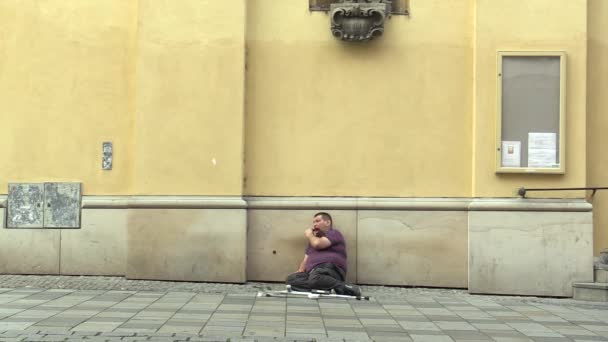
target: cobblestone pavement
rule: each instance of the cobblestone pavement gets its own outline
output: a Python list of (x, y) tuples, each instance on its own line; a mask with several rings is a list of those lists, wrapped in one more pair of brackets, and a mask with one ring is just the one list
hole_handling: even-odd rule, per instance
[(283, 289), (282, 284), (250, 283), (243, 285), (129, 280), (117, 277), (17, 276), (0, 274), (0, 341), (260, 341), (499, 341), (608, 341), (608, 305), (604, 303), (590, 303), (571, 300), (528, 297), (471, 295), (462, 290), (363, 286), (364, 294), (374, 297), (369, 301), (337, 299), (273, 298), (255, 296), (259, 289)]

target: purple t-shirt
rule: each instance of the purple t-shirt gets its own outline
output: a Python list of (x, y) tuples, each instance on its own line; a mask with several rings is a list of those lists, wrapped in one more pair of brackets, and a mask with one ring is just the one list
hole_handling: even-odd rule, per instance
[(346, 244), (343, 235), (336, 229), (333, 228), (326, 232), (325, 237), (329, 239), (331, 245), (325, 249), (319, 250), (315, 249), (309, 244), (306, 249), (305, 253), (308, 257), (305, 267), (306, 271), (310, 271), (317, 265), (325, 263), (332, 263), (340, 267), (346, 274), (347, 268), (347, 261)]

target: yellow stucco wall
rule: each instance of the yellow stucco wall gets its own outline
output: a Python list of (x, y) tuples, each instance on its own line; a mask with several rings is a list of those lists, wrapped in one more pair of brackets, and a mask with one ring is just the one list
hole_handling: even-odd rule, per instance
[[(503, 197), (516, 196), (518, 187), (580, 187), (586, 185), (586, 148), (584, 143), (586, 135), (586, 40), (587, 0), (562, 1), (558, 6), (554, 0), (538, 0), (521, 2), (508, 0), (476, 0), (475, 33), (475, 97), (473, 177), (473, 197)], [(524, 50), (533, 51), (565, 51), (567, 56), (566, 115), (566, 171), (563, 175), (495, 174), (496, 141), (495, 132), (497, 113), (497, 87), (496, 77), (497, 51), (512, 51)], [(529, 197), (584, 197), (584, 192), (553, 193), (531, 193)]]
[(138, 194), (181, 195), (238, 195), (242, 194), (243, 170), (243, 138), (245, 39), (245, 0), (232, 1), (190, 0), (170, 1), (140, 0), (137, 54), (136, 112), (134, 192)]
[(248, 20), (247, 31), (248, 53), (246, 126), (246, 195), (409, 196), (469, 196), (471, 192), (472, 24), (473, 9), (471, 1), (411, 1), (412, 17), (394, 16), (387, 23), (385, 36), (377, 41), (361, 45), (344, 43), (334, 39), (330, 32), (330, 19), (324, 12), (308, 12), (308, 0), (257, 0), (248, 2)]
[[(608, 153), (605, 152), (608, 145), (608, 98), (606, 94), (608, 87), (608, 38), (606, 34), (608, 30), (608, 1), (602, 0), (589, 0), (588, 37), (588, 80), (587, 84), (588, 94), (588, 119), (587, 123), (588, 169), (588, 186), (608, 186)], [(595, 254), (608, 247), (608, 192), (600, 191), (591, 199), (594, 206), (594, 246)]]
[[(129, 192), (131, 165), (131, 135), (133, 122), (130, 110), (134, 96), (131, 86), (134, 78), (133, 56), (136, 10), (136, 2), (119, 0), (97, 1), (62, 0), (52, 1), (36, 1), (2, 0), (0, 4), (0, 142), (2, 153), (0, 160), (0, 193), (6, 193), (7, 182), (83, 181), (85, 193), (108, 194), (121, 194)], [(113, 141), (116, 150), (113, 171), (104, 173), (101, 169), (102, 141)]]
[[(2, 106), (0, 138), (4, 153), (0, 161), (0, 189), (6, 189), (7, 182), (82, 181), (85, 194), (240, 195), (242, 191), (243, 167), (244, 61), (245, 0), (229, 2), (186, 0), (172, 2), (111, 0), (98, 2), (74, 0), (32, 1), (0, 1), (0, 102)], [(113, 171), (101, 171), (102, 141), (113, 141), (115, 157)]]
[[(83, 181), (85, 194), (231, 195), (279, 195), (468, 197), (473, 196), (513, 196), (519, 186), (578, 186), (602, 181), (601, 169), (607, 165), (598, 158), (605, 105), (600, 74), (590, 71), (587, 83), (587, 0), (577, 0), (558, 6), (551, 0), (528, 1), (523, 4), (507, 0), (411, 1), (411, 16), (393, 16), (386, 25), (386, 36), (368, 44), (347, 44), (334, 40), (329, 31), (329, 17), (323, 12), (308, 12), (308, 0), (273, 1), (269, 0), (222, 2), (207, 0), (156, 1), (150, 0), (87, 2), (76, 0), (26, 1), (0, 0), (0, 100), (2, 104), (0, 138), (4, 154), (0, 161), (0, 194), (8, 182)], [(566, 175), (498, 175), (494, 174), (496, 99), (496, 50), (565, 50), (568, 58)], [(606, 11), (603, 0), (590, 0), (590, 70), (604, 67), (607, 53), (601, 27)], [(114, 171), (101, 171), (101, 141), (113, 141), (115, 148)], [(590, 129), (590, 165), (587, 173), (586, 128)], [(587, 84), (589, 89), (590, 123), (586, 123)], [(554, 194), (550, 196), (583, 196), (579, 193)], [(248, 68), (245, 73), (245, 42)]]

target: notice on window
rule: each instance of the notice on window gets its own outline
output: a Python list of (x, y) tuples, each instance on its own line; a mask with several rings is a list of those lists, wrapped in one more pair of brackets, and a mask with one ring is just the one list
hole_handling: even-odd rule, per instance
[(502, 167), (521, 167), (521, 141), (502, 141)]
[(557, 137), (556, 133), (536, 133), (530, 132), (528, 136), (528, 167), (535, 168), (555, 168), (560, 166), (557, 163)]

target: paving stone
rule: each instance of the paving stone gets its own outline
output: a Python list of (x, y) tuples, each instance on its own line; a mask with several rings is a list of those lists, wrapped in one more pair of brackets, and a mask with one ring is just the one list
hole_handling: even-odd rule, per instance
[[(323, 328), (285, 328), (287, 329), (283, 329), (286, 333), (291, 334), (303, 334), (301, 335), (307, 334), (322, 335), (326, 336), (326, 330)], [(348, 330), (351, 331), (355, 331), (353, 330)]]
[(540, 324), (532, 322), (527, 322), (523, 323), (508, 323), (506, 324), (517, 330), (523, 332), (552, 332), (552, 330)]
[(228, 331), (207, 331), (203, 333), (203, 336), (208, 337), (214, 338), (218, 338), (219, 335), (223, 338), (238, 337), (242, 337), (242, 332), (240, 331), (232, 331), (234, 332)]
[(529, 337), (535, 338), (538, 337), (543, 337), (560, 338), (565, 336), (555, 332), (533, 331), (522, 331), (523, 334)]
[(120, 323), (92, 323), (86, 322), (72, 328), (73, 333), (74, 332), (87, 331), (91, 331), (93, 330), (99, 332), (111, 332), (113, 331), (121, 325)]
[(440, 329), (445, 330), (464, 330), (475, 331), (478, 329), (466, 322), (459, 322), (441, 321), (437, 321), (435, 322), (434, 322)]
[(453, 340), (450, 336), (446, 335), (410, 335), (410, 336), (414, 342), (453, 342)]
[(327, 333), (328, 337), (341, 337), (345, 339), (349, 339), (360, 338), (369, 339), (369, 335), (365, 332), (347, 331), (327, 330)]
[(384, 336), (374, 335), (370, 336), (373, 341), (378, 342), (406, 342), (413, 341), (413, 339), (406, 334), (407, 335), (397, 336)]
[(422, 322), (426, 322), (431, 321), (430, 319), (423, 315), (407, 316), (409, 315), (393, 315), (393, 318), (398, 321), (409, 321)]
[(574, 335), (579, 336), (596, 336), (596, 334), (586, 329), (581, 328), (577, 327), (561, 327), (551, 326), (550, 328), (555, 331), (566, 336)]
[(394, 337), (406, 336), (410, 336), (404, 331), (369, 331), (368, 329), (367, 333), (369, 337), (374, 340), (374, 336)]
[(448, 316), (442, 315), (436, 316), (438, 315), (426, 315), (427, 318), (432, 321), (449, 321), (462, 322), (467, 321), (461, 317), (457, 315)]
[(164, 326), (195, 326), (202, 327), (207, 323), (206, 321), (196, 320), (182, 320), (177, 319), (173, 320), (170, 320), (164, 323)]
[(514, 330), (483, 330), (479, 331), (489, 336), (494, 338), (499, 337), (503, 337), (518, 338), (527, 339), (528, 337), (522, 333), (518, 331)]
[(315, 342), (327, 337), (327, 335), (323, 334), (306, 334), (290, 333), (286, 333), (286, 338), (293, 340), (291, 341), (306, 342)]
[(83, 336), (95, 336), (103, 334), (101, 333), (103, 332), (97, 331), (91, 331), (93, 330), (85, 331), (86, 330), (78, 331), (72, 330), (68, 332), (69, 335), (74, 337)]
[(409, 321), (398, 321), (401, 326), (401, 327), (407, 330), (411, 330), (426, 331), (424, 330), (433, 331), (439, 331), (440, 329), (435, 323), (427, 321), (423, 322)]
[(113, 332), (126, 332), (145, 333), (152, 333), (156, 332), (157, 329), (143, 328), (127, 328), (129, 329), (123, 328), (117, 328), (113, 330), (115, 331)]
[(69, 328), (61, 327), (52, 327), (38, 326), (38, 333), (41, 334), (71, 334), (71, 332)]
[(391, 326), (374, 326), (372, 327), (365, 327), (365, 331), (370, 335), (375, 334), (393, 333), (397, 333), (401, 334), (405, 333), (405, 330), (399, 326), (395, 327)]
[(444, 330), (443, 332), (451, 337), (456, 340), (460, 340), (464, 339), (471, 340), (492, 340), (489, 336), (477, 331), (473, 331), (451, 330)]
[(574, 336), (570, 336), (568, 337), (572, 339), (576, 342), (587, 342), (604, 341), (608, 341), (608, 338), (600, 336), (584, 336), (580, 337)]
[(285, 336), (285, 332), (276, 331), (278, 332), (272, 331), (245, 331), (242, 336), (257, 337), (281, 337)]
[(106, 337), (120, 337), (118, 338), (125, 337), (131, 337), (136, 335), (136, 333), (134, 332), (103, 332), (99, 334), (99, 336)]
[[(251, 323), (251, 322), (246, 325), (246, 329), (248, 330), (255, 329), (274, 328), (278, 328), (290, 330), (294, 328), (287, 326), (283, 323)], [(312, 327), (308, 329), (311, 331), (316, 329), (313, 328), (315, 327)], [(298, 327), (297, 329), (301, 328), (302, 327)]]
[(201, 327), (186, 327), (182, 326), (176, 327), (168, 326), (164, 326), (157, 330), (157, 332), (166, 333), (190, 334), (194, 335), (198, 335), (201, 331)]
[(192, 338), (188, 341), (199, 342), (224, 342), (228, 340), (228, 338), (224, 337), (215, 337), (212, 336), (208, 337), (198, 337)]
[(33, 334), (23, 334), (25, 335), (21, 335), (17, 338), (19, 338), (23, 341), (37, 341), (41, 340), (44, 336), (45, 335)]
[(582, 327), (593, 332), (608, 332), (608, 324), (600, 324), (602, 325), (596, 324), (585, 324), (580, 326)]
[(274, 322), (284, 321), (286, 320), (285, 315), (280, 315), (264, 316), (254, 315), (250, 315), (248, 319), (249, 322), (254, 321)]
[(246, 320), (232, 321), (213, 320), (209, 320), (206, 325), (206, 326), (227, 327), (241, 327), (246, 326), (247, 322)]

